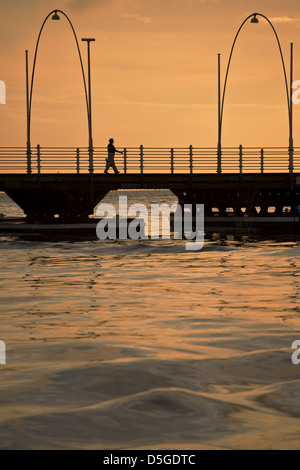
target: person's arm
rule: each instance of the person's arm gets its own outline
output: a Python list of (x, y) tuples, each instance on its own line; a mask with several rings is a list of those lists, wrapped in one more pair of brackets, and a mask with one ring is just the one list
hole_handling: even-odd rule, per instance
[(115, 149), (116, 152), (123, 154), (125, 152), (121, 151), (118, 151), (120, 150)]

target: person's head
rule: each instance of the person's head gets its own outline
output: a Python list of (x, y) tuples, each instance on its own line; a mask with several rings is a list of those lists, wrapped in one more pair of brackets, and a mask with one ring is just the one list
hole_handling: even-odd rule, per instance
[(112, 138), (110, 138), (109, 141), (109, 143), (114, 143), (114, 139)]

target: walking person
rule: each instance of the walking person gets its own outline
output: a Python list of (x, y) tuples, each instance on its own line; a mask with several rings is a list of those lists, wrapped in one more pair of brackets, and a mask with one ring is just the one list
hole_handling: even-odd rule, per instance
[(107, 145), (108, 156), (106, 160), (106, 167), (104, 171), (105, 174), (108, 174), (108, 170), (111, 166), (116, 174), (120, 173), (119, 172), (116, 166), (114, 160), (115, 152), (123, 154), (125, 152), (117, 150), (114, 145), (114, 139), (111, 138), (110, 137), (108, 147)]

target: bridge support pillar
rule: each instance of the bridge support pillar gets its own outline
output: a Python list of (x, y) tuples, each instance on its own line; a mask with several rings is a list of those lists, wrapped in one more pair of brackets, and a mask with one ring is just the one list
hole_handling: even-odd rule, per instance
[(37, 188), (35, 189), (8, 189), (5, 191), (8, 195), (25, 213), (28, 221), (50, 222), (56, 220), (59, 222), (76, 222), (88, 220), (89, 216), (94, 213), (94, 208), (109, 191), (100, 191), (94, 192), (91, 201), (91, 194), (89, 189), (76, 190), (58, 189), (45, 189)]

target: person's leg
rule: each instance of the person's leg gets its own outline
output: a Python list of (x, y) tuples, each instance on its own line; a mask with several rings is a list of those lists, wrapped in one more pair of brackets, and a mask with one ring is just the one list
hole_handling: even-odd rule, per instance
[(119, 172), (116, 166), (114, 161), (113, 161), (111, 166), (112, 166), (113, 169), (116, 174), (120, 173)]
[(108, 169), (112, 166), (113, 160), (111, 157), (112, 156), (108, 156), (106, 160), (106, 169), (105, 167), (104, 173), (108, 173)]

